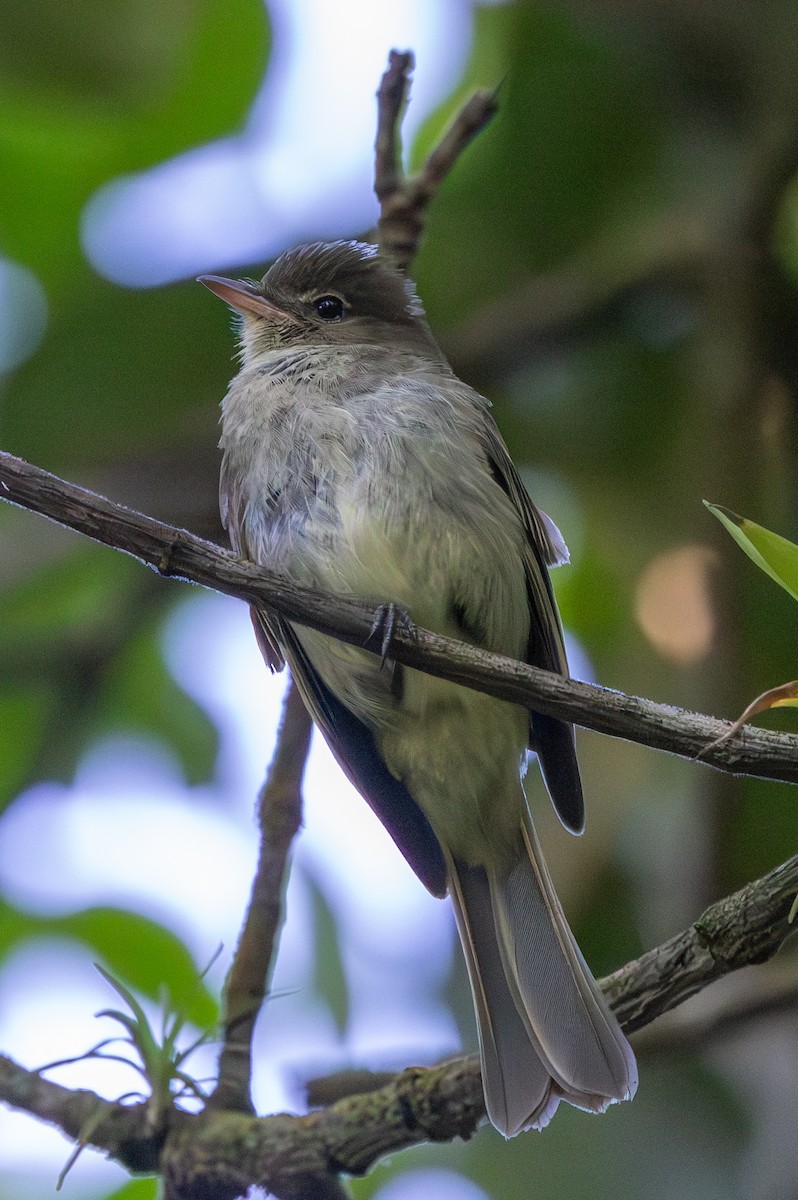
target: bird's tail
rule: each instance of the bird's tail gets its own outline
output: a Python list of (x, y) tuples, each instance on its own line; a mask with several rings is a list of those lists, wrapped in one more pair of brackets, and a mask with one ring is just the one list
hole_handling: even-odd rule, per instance
[(518, 859), (508, 872), (450, 862), (451, 893), (472, 986), (478, 1025), (486, 1108), (492, 1124), (508, 1138), (527, 1128), (543, 1128), (552, 1117), (560, 1100), (589, 1111), (602, 1112), (610, 1103), (633, 1097), (638, 1081), (633, 1052), (591, 975), (571, 933), (545, 865), (531, 821), (521, 830)]

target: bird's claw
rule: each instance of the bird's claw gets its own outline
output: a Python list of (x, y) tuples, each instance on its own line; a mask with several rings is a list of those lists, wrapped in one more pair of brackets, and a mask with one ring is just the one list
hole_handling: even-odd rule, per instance
[(380, 666), (383, 667), (388, 659), (392, 641), (398, 626), (410, 636), (415, 636), (415, 627), (407, 611), (394, 602), (388, 602), (379, 605), (376, 609), (368, 637), (366, 641), (366, 646), (377, 642), (380, 649)]

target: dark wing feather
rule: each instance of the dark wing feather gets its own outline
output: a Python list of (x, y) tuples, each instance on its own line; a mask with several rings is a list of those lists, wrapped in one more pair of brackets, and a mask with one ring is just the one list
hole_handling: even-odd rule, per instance
[(434, 896), (443, 897), (447, 889), (446, 865), (440, 845), (424, 813), (401, 782), (390, 773), (382, 760), (371, 733), (327, 688), (310, 662), (291, 626), (273, 613), (265, 614), (252, 609), (253, 621), (268, 644), (279, 642), (307, 708), (345, 774), (367, 801), (421, 881)]
[[(250, 552), (246, 537), (242, 497), (238, 478), (235, 472), (228, 469), (228, 461), (225, 457), (222, 463), (219, 496), (221, 521), (228, 534), (231, 546), (235, 554), (249, 561), (256, 561)], [(267, 619), (261, 617), (254, 607), (250, 611), (256, 638), (263, 657), (272, 672), (281, 672), (285, 665), (285, 660), (279, 643)]]
[[(551, 520), (533, 504), (492, 419), (487, 414), (484, 426), (485, 453), (494, 478), (519, 512), (528, 535), (524, 560), (531, 621), (526, 660), (531, 664), (567, 676), (568, 670), (561, 625), (547, 568), (567, 561), (568, 553), (559, 531)], [(531, 746), (537, 753), (545, 782), (556, 811), (565, 826), (577, 834), (584, 829), (584, 805), (572, 725), (555, 718), (534, 712), (531, 716)]]

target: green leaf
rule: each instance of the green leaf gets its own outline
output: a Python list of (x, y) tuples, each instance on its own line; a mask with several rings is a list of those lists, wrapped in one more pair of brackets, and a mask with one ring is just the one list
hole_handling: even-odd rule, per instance
[(64, 916), (51, 917), (28, 913), (0, 900), (0, 961), (21, 943), (34, 937), (66, 937), (75, 939), (89, 948), (93, 957), (102, 959), (114, 975), (122, 978), (139, 992), (156, 1002), (160, 1000), (165, 989), (186, 1019), (201, 1029), (213, 1028), (218, 1019), (218, 1003), (202, 980), (200, 971), (184, 943), (173, 933), (159, 924), (137, 913), (110, 907), (92, 907)]
[(705, 501), (706, 507), (723, 525), (752, 561), (790, 594), (794, 599), (798, 600), (798, 545), (721, 506)]
[(57, 564), (44, 567), (16, 586), (0, 593), (0, 651), (5, 665), (21, 645), (41, 647), (50, 657), (54, 642), (63, 640), (72, 646), (97, 644), (105, 641), (104, 632), (113, 628), (141, 581), (141, 567), (126, 556), (75, 541), (76, 552)]
[(41, 920), (15, 907), (6, 901), (0, 899), (0, 962), (10, 954), (20, 942), (41, 932)]
[(188, 782), (194, 784), (205, 781), (211, 776), (218, 748), (218, 731), (213, 723), (191, 697), (179, 687), (164, 663), (160, 645), (161, 621), (149, 623), (126, 643), (110, 668), (97, 705), (101, 730), (138, 731), (167, 743), (179, 756)]
[(347, 983), (341, 956), (340, 939), (335, 917), (321, 891), (311, 877), (307, 877), (313, 901), (315, 922), (315, 974), (314, 985), (317, 992), (329, 1005), (338, 1030), (343, 1034), (347, 1025), (349, 1013), (349, 999)]
[(113, 974), (122, 978), (139, 992), (154, 1000), (159, 1000), (165, 987), (172, 1000), (188, 1020), (203, 1029), (213, 1026), (218, 1019), (218, 1005), (200, 977), (200, 971), (183, 942), (173, 933), (159, 924), (139, 914), (113, 907), (95, 907), (68, 916), (51, 919), (50, 931), (74, 936), (92, 949), (108, 966)]
[(131, 1180), (107, 1196), (104, 1200), (157, 1200), (158, 1194), (158, 1180), (151, 1178), (137, 1178)]

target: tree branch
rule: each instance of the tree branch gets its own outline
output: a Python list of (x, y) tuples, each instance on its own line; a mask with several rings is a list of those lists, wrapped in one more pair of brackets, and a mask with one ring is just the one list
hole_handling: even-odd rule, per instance
[[(157, 1172), (164, 1136), (162, 1127), (155, 1134), (149, 1121), (147, 1106), (143, 1103), (124, 1105), (105, 1100), (89, 1090), (72, 1090), (44, 1078), (36, 1072), (27, 1070), (5, 1055), (0, 1055), (0, 1099), (11, 1108), (26, 1112), (58, 1128), (75, 1142), (90, 1144), (105, 1151), (123, 1165), (134, 1171)], [(91, 1135), (83, 1135), (90, 1129)]]
[(282, 918), (282, 897), (290, 846), (301, 824), (302, 807), (301, 784), (310, 743), (311, 721), (295, 685), (292, 681), (286, 695), (276, 749), (259, 800), (260, 853), (244, 925), (225, 986), (222, 1019), (223, 1039), (216, 1087), (208, 1102), (213, 1107), (251, 1112), (252, 1037), (259, 1012), (267, 993), (269, 976), (276, 957), (278, 934)]
[[(350, 643), (366, 647), (372, 630), (375, 603), (350, 597), (334, 597), (306, 589), (191, 534), (122, 507), (10, 455), (0, 451), (0, 498), (48, 517), (99, 542), (136, 557), (165, 576), (185, 579), (273, 610), (290, 619)], [(729, 727), (730, 723), (548, 672), (415, 627), (396, 622), (389, 657), (407, 665), (593, 730), (693, 759)], [(727, 772), (798, 783), (798, 735), (746, 727), (700, 760), (704, 763)]]
[[(146, 1121), (146, 1106), (113, 1104), (87, 1092), (71, 1092), (0, 1056), (0, 1100), (58, 1126), (74, 1138), (81, 1137), (133, 1171), (163, 1171), (168, 1196), (213, 1195), (216, 1200), (231, 1200), (255, 1184), (285, 1200), (316, 1194), (317, 1181), (341, 1174), (362, 1175), (383, 1155), (426, 1141), (446, 1142), (457, 1136), (469, 1138), (485, 1116), (478, 1059), (471, 1055), (431, 1068), (409, 1068), (375, 1091), (349, 1096), (322, 1110), (298, 1117), (281, 1114), (260, 1119), (243, 1113), (207, 1109), (198, 1115), (172, 1110), (166, 1129), (157, 1139)], [(793, 931), (787, 919), (798, 884), (798, 855), (755, 882), (708, 908), (692, 926), (600, 982), (626, 1033), (636, 1031), (725, 974), (771, 957)]]
[(416, 176), (407, 178), (402, 164), (400, 126), (409, 96), (411, 75), (414, 65), (413, 53), (391, 50), (389, 64), (378, 89), (378, 120), (375, 147), (375, 171), (374, 188), (380, 207), (378, 238), (381, 249), (404, 271), (417, 251), (425, 227), (425, 211), (463, 151), (497, 111), (496, 92), (476, 91), (461, 109)]

